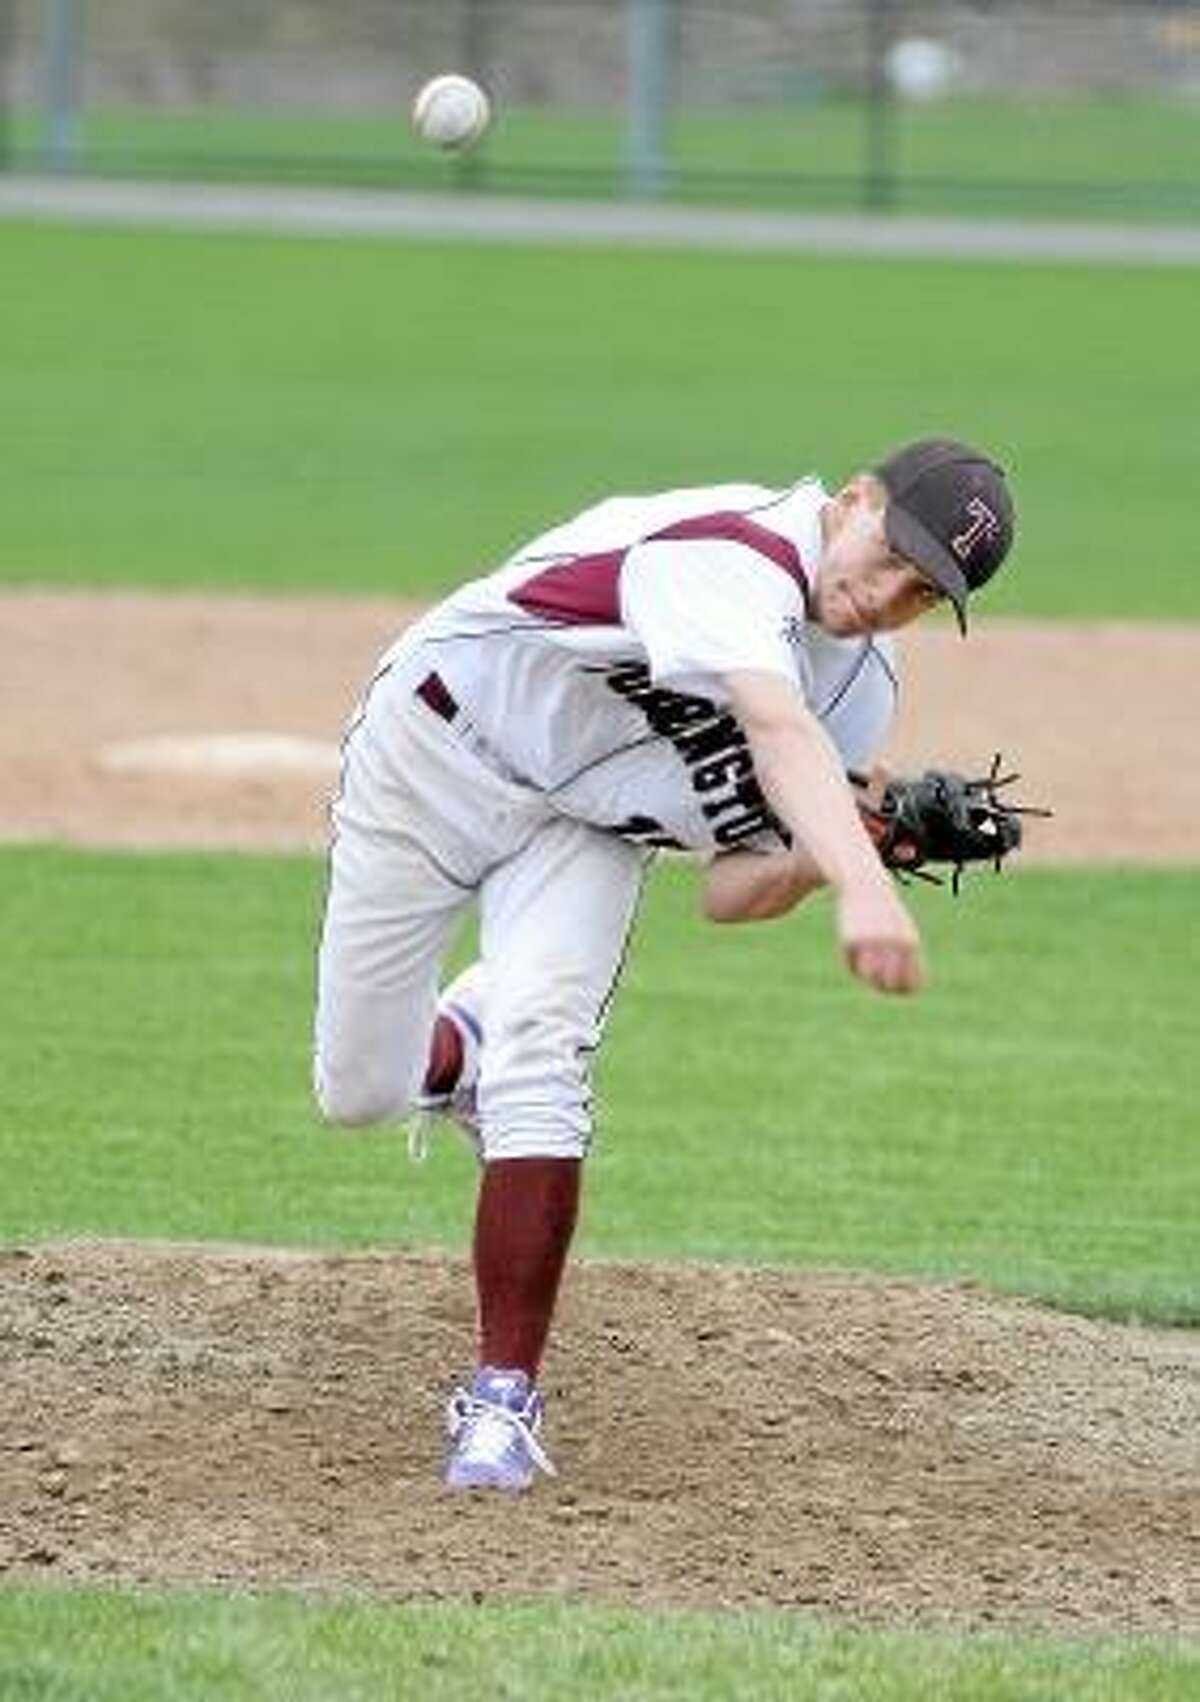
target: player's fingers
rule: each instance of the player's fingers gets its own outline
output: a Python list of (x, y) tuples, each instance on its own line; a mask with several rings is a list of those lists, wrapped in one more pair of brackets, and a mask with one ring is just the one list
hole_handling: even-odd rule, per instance
[(900, 954), (886, 948), (869, 948), (862, 952), (853, 967), (858, 978), (875, 990), (883, 993), (904, 994), (916, 991), (919, 985), (920, 977), (915, 965)]
[(852, 946), (846, 951), (849, 967), (856, 977), (877, 991), (900, 994), (914, 993), (919, 990), (924, 978), (923, 960), (919, 947), (905, 942), (867, 941)]

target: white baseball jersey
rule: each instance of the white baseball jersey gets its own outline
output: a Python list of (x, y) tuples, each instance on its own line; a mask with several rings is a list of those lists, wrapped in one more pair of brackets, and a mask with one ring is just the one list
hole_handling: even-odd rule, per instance
[(406, 632), (387, 660), (403, 659), (428, 709), (450, 723), (475, 754), (503, 778), (539, 792), (558, 812), (643, 844), (703, 850), (774, 849), (786, 841), (755, 779), (747, 739), (729, 709), (723, 676), (732, 670), (761, 669), (795, 683), (829, 732), (847, 767), (864, 767), (879, 748), (895, 710), (896, 680), (893, 646), (886, 637), (836, 639), (807, 618), (811, 582), (819, 571), (823, 545), (819, 514), (829, 494), (812, 478), (781, 492), (742, 483), (610, 499), (532, 541), (494, 573), (464, 585)]
[(385, 658), (346, 738), (319, 963), (313, 1082), (326, 1116), (355, 1124), (402, 1115), (422, 1088), (440, 968), (466, 908), (476, 901), (487, 991), (478, 1102), (486, 1158), (582, 1157), (591, 1138), (590, 1062), (600, 1041), (651, 847), (775, 849), (785, 842), (754, 776), (751, 753), (722, 681), (731, 670), (763, 669), (799, 686), (850, 767), (867, 763), (883, 736), (895, 701), (892, 653), (886, 640), (834, 640), (808, 619), (809, 584), (821, 566), (823, 488), (812, 480), (780, 493), (742, 484), (607, 501), (531, 543), (496, 572), (462, 587), (405, 633)]

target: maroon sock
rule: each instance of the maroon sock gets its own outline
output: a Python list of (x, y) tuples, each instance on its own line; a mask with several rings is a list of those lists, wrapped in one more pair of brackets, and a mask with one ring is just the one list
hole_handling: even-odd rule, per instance
[(535, 1380), (550, 1327), (560, 1280), (578, 1214), (582, 1160), (534, 1157), (492, 1161), (485, 1165), (479, 1193), (474, 1238), (474, 1259), (479, 1315), (480, 1364), (522, 1370)]
[(423, 1089), (426, 1094), (448, 1094), (458, 1081), (463, 1065), (463, 1047), (462, 1038), (456, 1025), (448, 1016), (438, 1014), (432, 1031)]

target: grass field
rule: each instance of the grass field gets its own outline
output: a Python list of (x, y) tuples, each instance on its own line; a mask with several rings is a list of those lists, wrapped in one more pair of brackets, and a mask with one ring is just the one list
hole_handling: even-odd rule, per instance
[(927, 430), (952, 430), (990, 443), (1010, 464), (1021, 506), (1017, 560), (987, 596), (989, 609), (1028, 614), (1197, 618), (1200, 584), (1181, 551), (1191, 527), (1195, 384), (1194, 279), (1190, 272), (762, 256), (624, 253), (195, 236), (3, 226), (0, 244), (7, 299), (0, 335), (7, 407), (5, 482), (14, 493), (0, 541), (0, 581), (428, 593), (472, 575), (545, 524), (610, 491), (741, 478), (783, 484), (814, 468), (835, 482), (896, 441)]
[[(935, 971), (931, 989), (913, 1006), (876, 1000), (844, 978), (823, 903), (783, 925), (722, 931), (698, 920), (691, 872), (664, 865), (654, 880), (602, 1067), (603, 1137), (593, 1161), (581, 1251), (958, 1275), (1115, 1317), (1200, 1324), (1192, 1203), (1200, 1190), (1193, 1117), (1199, 1082), (1189, 1017), (1200, 952), (1189, 926), (1199, 892), (1195, 874), (1029, 872), (983, 883), (958, 905), (940, 891), (916, 896)], [(473, 1189), (467, 1157), (449, 1140), (424, 1170), (413, 1170), (395, 1133), (331, 1134), (314, 1120), (306, 1082), (312, 945), (321, 878), (315, 859), (106, 855), (10, 849), (0, 853), (0, 917), (8, 963), (0, 1021), (15, 1063), (0, 1085), (1, 1238), (22, 1240), (83, 1233), (325, 1246), (466, 1246)]]
[(387, 1607), (362, 1602), (326, 1603), (285, 1596), (136, 1596), (115, 1591), (57, 1592), (23, 1589), (0, 1594), (0, 1696), (7, 1702), (262, 1702), (286, 1697), (288, 1702), (455, 1702), (483, 1694), (502, 1702), (546, 1702), (566, 1695), (584, 1702), (726, 1702), (731, 1696), (759, 1702), (1103, 1702), (1191, 1702), (1200, 1676), (1200, 1651), (1136, 1641), (1091, 1641), (837, 1629), (779, 1613), (731, 1615), (655, 1614), (561, 1607)]
[[(971, 97), (898, 105), (889, 114), (892, 203), (898, 210), (1061, 217), (1200, 218), (1200, 127), (1194, 101), (1117, 93), (1040, 99)], [(400, 104), (395, 110), (329, 115), (216, 107), (160, 111), (93, 107), (82, 116), (79, 151), (85, 169), (101, 172), (435, 187), (467, 181), (474, 186), (538, 193), (612, 196), (624, 187), (626, 136), (622, 113), (505, 106), (483, 148), (467, 162), (442, 159), (416, 139)], [(852, 98), (826, 99), (802, 84), (788, 102), (757, 91), (743, 104), (675, 112), (666, 133), (672, 197), (756, 205), (849, 208), (863, 205), (870, 145), (868, 108)], [(38, 120), (26, 111), (12, 126), (18, 162), (37, 157)]]
[[(486, 563), (544, 521), (610, 489), (745, 476), (781, 483), (814, 466), (832, 478), (911, 431), (952, 426), (1007, 453), (1022, 497), (1021, 552), (988, 607), (1033, 615), (1196, 620), (1200, 587), (1190, 565), (1195, 381), (1193, 276), (1124, 269), (591, 253), (163, 235), (2, 226), (5, 503), (0, 582), (428, 594)], [(1196, 870), (1025, 871), (975, 885), (967, 902), (915, 892), (935, 973), (927, 996), (909, 1008), (870, 1000), (839, 973), (823, 904), (781, 926), (722, 932), (699, 923), (685, 872), (665, 867), (656, 879), (601, 1068), (602, 1125), (580, 1241), (582, 1254), (749, 1260), (971, 1279), (1109, 1318), (1200, 1324), (1193, 1203), (1200, 1189), (1195, 1123)], [(90, 1234), (313, 1246), (465, 1246), (473, 1180), (465, 1154), (449, 1142), (416, 1172), (393, 1133), (336, 1136), (315, 1122), (306, 1083), (313, 946), (322, 872), (316, 859), (123, 855), (12, 847), (0, 850), (0, 919), (7, 969), (0, 992), (0, 1243)], [(648, 1616), (553, 1602), (513, 1609), (16, 1587), (0, 1589), (1, 1702), (239, 1702), (248, 1697), (667, 1697), (960, 1702), (1182, 1702), (1197, 1689), (1198, 1644), (921, 1634), (813, 1624), (788, 1614)]]

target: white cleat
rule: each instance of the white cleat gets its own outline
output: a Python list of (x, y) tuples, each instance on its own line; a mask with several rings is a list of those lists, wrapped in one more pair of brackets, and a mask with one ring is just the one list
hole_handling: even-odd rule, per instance
[(469, 1390), (457, 1390), (450, 1401), (447, 1414), (447, 1429), (452, 1448), (445, 1472), (445, 1485), (452, 1489), (526, 1491), (531, 1487), (539, 1470), (552, 1477), (558, 1475), (538, 1439), (543, 1417), (543, 1400), (524, 1371), (485, 1367), (478, 1371)]

